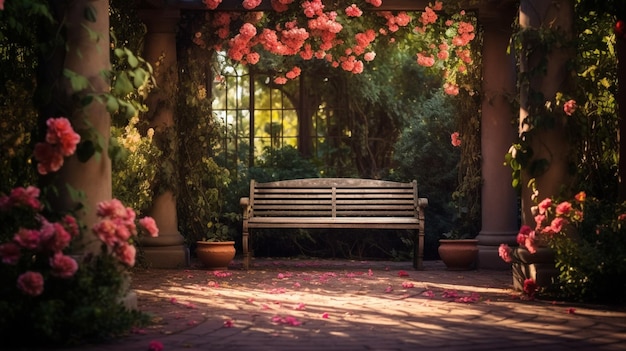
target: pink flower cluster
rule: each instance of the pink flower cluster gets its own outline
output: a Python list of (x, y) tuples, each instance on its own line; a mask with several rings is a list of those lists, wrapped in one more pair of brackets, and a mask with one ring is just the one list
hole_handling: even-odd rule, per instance
[(37, 169), (40, 174), (44, 175), (50, 172), (55, 172), (59, 170), (63, 164), (64, 158), (71, 155), (75, 152), (77, 144), (80, 142), (80, 136), (73, 130), (70, 121), (62, 116), (58, 118), (51, 118), (47, 120), (47, 130), (45, 142), (40, 142), (35, 145), (34, 156), (38, 163)]
[[(516, 239), (518, 245), (527, 249), (531, 254), (535, 253), (540, 242), (540, 235), (544, 235), (548, 238), (556, 234), (561, 233), (564, 227), (571, 221), (582, 221), (583, 217), (583, 211), (577, 207), (575, 209), (571, 202), (567, 201), (562, 201), (555, 205), (551, 198), (546, 198), (533, 208), (535, 224), (535, 229), (527, 225), (522, 225)], [(508, 263), (512, 262), (512, 250), (507, 244), (501, 244), (499, 248), (499, 254), (502, 259)], [(586, 197), (585, 192), (580, 192), (574, 198), (581, 209)]]
[[(132, 208), (126, 207), (117, 199), (113, 199), (109, 201), (104, 201), (98, 204), (97, 214), (100, 219), (92, 228), (93, 232), (106, 246), (110, 252), (124, 264), (130, 267), (135, 265), (136, 248), (132, 243), (132, 239), (137, 236), (137, 229), (135, 223), (136, 214)], [(145, 217), (139, 220), (140, 225), (145, 228), (152, 238), (158, 236), (158, 229), (153, 218), (149, 217)]]
[(564, 103), (563, 108), (564, 112), (569, 116), (570, 116), (576, 111), (577, 107), (576, 101), (574, 100), (568, 100), (568, 101)]
[(451, 144), (455, 147), (459, 147), (461, 144), (461, 140), (459, 132), (453, 132), (451, 135)]
[[(42, 257), (46, 258), (51, 269), (51, 276), (65, 279), (73, 277), (78, 269), (78, 263), (71, 257), (66, 255), (62, 252), (69, 246), (72, 239), (79, 235), (78, 225), (74, 217), (67, 215), (58, 222), (51, 223), (40, 214), (42, 207), (38, 198), (40, 192), (38, 188), (31, 186), (25, 189), (21, 188), (12, 189), (11, 195), (0, 197), (0, 211), (8, 213), (12, 210), (25, 207), (33, 209), (38, 227), (34, 228), (20, 227), (9, 242), (0, 244), (0, 258), (3, 264), (16, 265), (22, 261), (28, 265), (34, 257)], [(43, 293), (44, 287), (44, 277), (39, 271), (27, 270), (18, 277), (17, 282), (18, 289), (28, 295), (37, 296)]]

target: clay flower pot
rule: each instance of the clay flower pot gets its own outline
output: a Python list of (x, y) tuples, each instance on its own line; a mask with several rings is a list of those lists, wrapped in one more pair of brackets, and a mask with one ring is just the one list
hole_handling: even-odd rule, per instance
[(478, 252), (477, 239), (442, 239), (438, 241), (440, 244), (438, 250), (439, 256), (446, 266), (448, 270), (474, 270)]
[(234, 246), (235, 242), (233, 241), (212, 242), (204, 241), (197, 241), (196, 255), (205, 268), (217, 270), (221, 270), (228, 269), (228, 266), (235, 256), (236, 250)]

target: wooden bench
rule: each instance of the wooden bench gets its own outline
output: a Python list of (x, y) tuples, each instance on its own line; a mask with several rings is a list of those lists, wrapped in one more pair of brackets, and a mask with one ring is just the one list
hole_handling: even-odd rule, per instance
[(243, 238), (244, 268), (249, 269), (252, 255), (249, 247), (252, 229), (263, 228), (335, 228), (415, 230), (413, 265), (415, 269), (423, 270), (424, 222), (424, 209), (428, 203), (427, 199), (418, 197), (417, 182), (402, 183), (398, 182), (364, 179), (340, 178), (312, 178), (259, 183), (251, 179), (249, 197), (241, 198), (240, 203), (243, 208)]

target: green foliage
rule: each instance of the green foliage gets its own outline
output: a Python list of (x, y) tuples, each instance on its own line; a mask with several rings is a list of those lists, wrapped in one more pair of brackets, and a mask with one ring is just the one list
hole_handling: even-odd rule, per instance
[(443, 95), (442, 91), (438, 91), (414, 110), (413, 115), (409, 115), (407, 127), (403, 131), (395, 147), (394, 159), (396, 163), (394, 170), (394, 177), (403, 181), (417, 180), (420, 197), (425, 197), (429, 199), (429, 204), (425, 211), (425, 215), (427, 220), (425, 228), (426, 242), (431, 254), (441, 234), (452, 231), (457, 215), (451, 197), (457, 186), (458, 168), (460, 157), (460, 150), (451, 145), (450, 140), (451, 131), (455, 130), (455, 108), (451, 98)]
[(622, 303), (626, 302), (624, 294), (626, 290), (626, 222), (624, 216), (626, 212), (626, 203), (605, 202), (598, 199), (588, 197), (584, 205), (584, 219), (569, 236), (555, 236), (551, 242), (551, 246), (555, 251), (555, 257), (556, 265), (560, 272), (557, 286), (559, 297), (564, 299), (588, 302), (613, 303)]
[(152, 138), (154, 132), (150, 128), (147, 132), (146, 136), (142, 136), (137, 128), (139, 119), (136, 117), (131, 119), (128, 125), (124, 128), (112, 127), (111, 134), (110, 154), (112, 162), (112, 184), (114, 196), (140, 213), (145, 213), (151, 204), (154, 194), (153, 184), (157, 174), (157, 166), (161, 157), (161, 152), (156, 146)]
[[(14, 284), (3, 284), (0, 290), (0, 327), (3, 331), (5, 345), (22, 347), (29, 346), (43, 346), (80, 345), (89, 342), (100, 342), (124, 334), (133, 327), (148, 324), (147, 316), (139, 312), (126, 309), (121, 302), (128, 277), (120, 273), (118, 261), (107, 254), (88, 257), (72, 279), (64, 279), (46, 276), (46, 289), (43, 295), (35, 297), (26, 297), (15, 288)], [(17, 281), (18, 271), (3, 263), (0, 267), (0, 278), (4, 283)]]
[(317, 166), (313, 162), (302, 157), (296, 148), (290, 146), (286, 146), (279, 149), (272, 149), (267, 146), (264, 150), (264, 154), (259, 157), (254, 167), (250, 167), (249, 172), (249, 178), (254, 179), (259, 182), (266, 182), (280, 180), (307, 178), (315, 178), (320, 176)]

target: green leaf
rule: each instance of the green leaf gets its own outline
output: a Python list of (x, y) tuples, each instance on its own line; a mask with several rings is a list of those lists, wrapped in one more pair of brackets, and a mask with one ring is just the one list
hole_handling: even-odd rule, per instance
[(119, 104), (118, 99), (110, 95), (107, 95), (106, 98), (107, 99), (106, 104), (106, 108), (109, 113), (113, 113), (118, 111), (119, 109)]
[(89, 5), (85, 7), (84, 14), (84, 18), (89, 21), (93, 23), (95, 23), (97, 19), (97, 12), (94, 6), (93, 5)]
[(76, 153), (77, 157), (80, 162), (86, 162), (94, 155), (96, 150), (93, 141), (89, 140), (80, 143), (77, 147)]
[(146, 71), (141, 68), (139, 68), (134, 71), (133, 72), (133, 83), (136, 89), (140, 87), (145, 83), (147, 75)]
[(117, 75), (113, 88), (114, 95), (115, 94), (119, 96), (124, 96), (128, 94), (133, 91), (133, 85), (132, 85), (128, 76), (126, 72), (118, 72), (120, 73)]
[(65, 68), (63, 72), (64, 76), (69, 79), (72, 89), (74, 92), (78, 92), (84, 90), (89, 86), (89, 82), (86, 77), (85, 77), (74, 72), (66, 68)]

